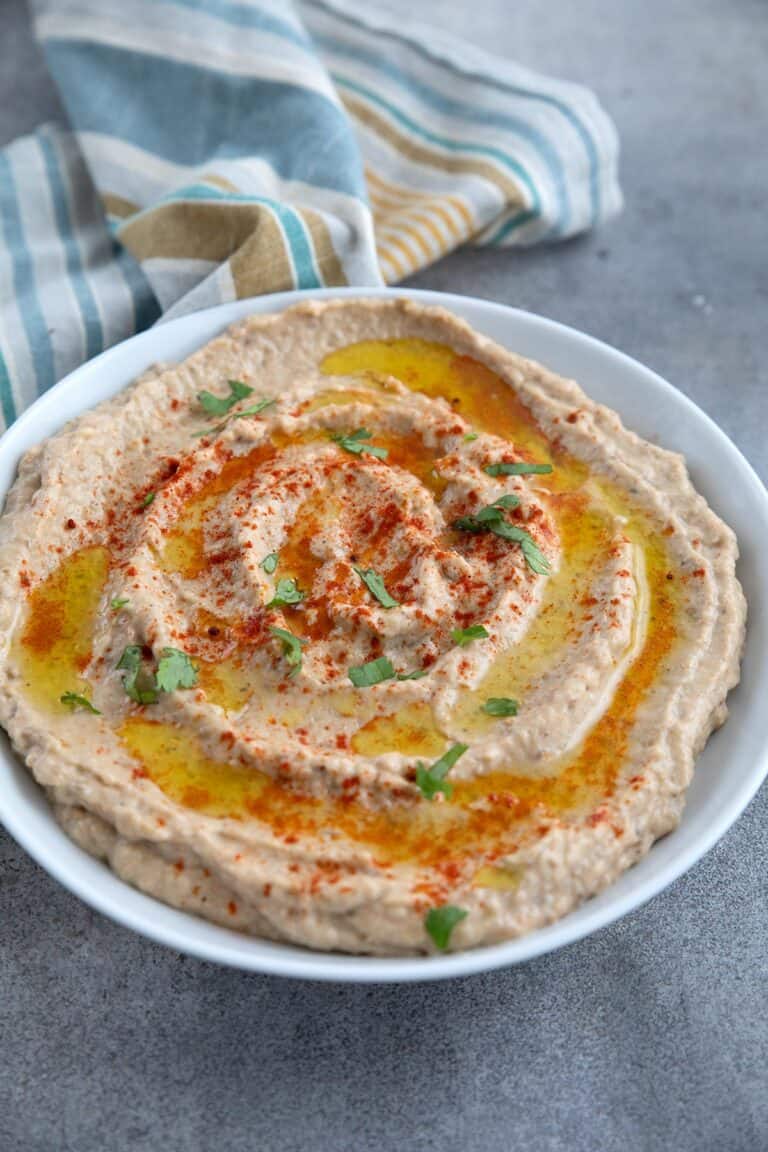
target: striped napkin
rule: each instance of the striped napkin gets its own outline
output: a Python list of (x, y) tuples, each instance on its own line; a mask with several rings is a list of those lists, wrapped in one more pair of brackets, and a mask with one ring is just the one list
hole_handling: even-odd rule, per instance
[(425, 26), (400, 21), (352, 0), (316, 0), (291, 6), (286, 0), (34, 0), (36, 27), (74, 131), (48, 125), (0, 151), (0, 409), (6, 425), (38, 395), (82, 361), (158, 320), (241, 297), (328, 285), (395, 283), (465, 242), (505, 247), (570, 236), (617, 212), (621, 202), (616, 173), (618, 145), (613, 125), (590, 92), (490, 56)]

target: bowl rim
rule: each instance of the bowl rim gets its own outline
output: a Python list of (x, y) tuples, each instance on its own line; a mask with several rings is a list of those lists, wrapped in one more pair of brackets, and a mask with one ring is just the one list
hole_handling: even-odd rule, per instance
[[(682, 852), (666, 852), (662, 865), (646, 867), (641, 879), (619, 888), (624, 877), (553, 924), (508, 942), (437, 956), (371, 957), (319, 952), (249, 937), (165, 905), (134, 889), (68, 839), (56, 823), (41, 790), (11, 749), (4, 732), (0, 744), (0, 822), (25, 851), (64, 887), (110, 919), (159, 943), (198, 958), (252, 972), (316, 980), (364, 983), (427, 981), (484, 972), (526, 961), (578, 941), (639, 908), (693, 866), (723, 836), (750, 802), (768, 772), (768, 715), (758, 717), (759, 683), (750, 720), (760, 728), (752, 741), (756, 757), (708, 823)], [(142, 352), (157, 345), (169, 347), (168, 360), (177, 362), (237, 320), (254, 313), (276, 312), (308, 299), (404, 297), (464, 314), (463, 310), (529, 330), (532, 337), (586, 353), (622, 378), (622, 374), (678, 411), (719, 462), (728, 464), (730, 477), (749, 505), (754, 530), (745, 534), (757, 552), (768, 558), (768, 492), (741, 452), (705, 412), (651, 369), (602, 341), (557, 321), (482, 298), (423, 290), (376, 288), (334, 288), (276, 294), (235, 301), (162, 322), (116, 345), (74, 370), (26, 409), (0, 440), (0, 500), (4, 500), (21, 454), (73, 417), (123, 388), (144, 369), (120, 367), (122, 362), (142, 361)], [(62, 419), (55, 409), (66, 396), (69, 415)], [(88, 385), (101, 379), (101, 395), (94, 399)], [(145, 367), (166, 357), (155, 354), (143, 360)], [(664, 840), (679, 837), (682, 824)], [(648, 862), (660, 840), (643, 859)]]

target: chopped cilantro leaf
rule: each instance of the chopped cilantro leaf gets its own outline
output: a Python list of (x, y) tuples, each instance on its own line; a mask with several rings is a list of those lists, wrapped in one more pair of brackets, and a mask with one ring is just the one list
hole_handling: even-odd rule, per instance
[(553, 472), (553, 468), (551, 464), (546, 463), (538, 464), (521, 461), (522, 462), (506, 463), (502, 462), (492, 464), (485, 466), (484, 470), (490, 477), (497, 477), (501, 475), (514, 476), (533, 474), (549, 474)]
[(296, 604), (305, 599), (305, 593), (298, 588), (295, 579), (282, 578), (278, 580), (274, 596), (266, 605), (267, 609), (282, 607)]
[(60, 702), (73, 709), (82, 708), (94, 714), (101, 715), (100, 711), (84, 696), (74, 692), (68, 691), (60, 696)]
[(448, 773), (467, 750), (468, 745), (457, 743), (447, 750), (442, 757), (435, 762), (428, 768), (421, 762), (417, 763), (416, 782), (424, 797), (432, 800), (438, 792), (442, 792), (446, 797), (450, 797), (453, 788), (446, 780)]
[(472, 442), (478, 439), (478, 433), (474, 432), (469, 432), (463, 436), (463, 442)]
[(452, 640), (458, 645), (462, 647), (467, 645), (473, 640), (478, 639), (489, 638), (489, 633), (483, 625), (472, 625), (463, 629), (453, 629), (451, 633)]
[(458, 530), (476, 533), (489, 530), (494, 531), (494, 526), (504, 522), (503, 509), (513, 509), (519, 505), (519, 499), (513, 494), (505, 494), (491, 504), (479, 509), (477, 513), (459, 518), (452, 525)]
[(113, 598), (110, 602), (110, 606), (113, 611), (119, 611), (130, 603), (129, 599), (125, 598)]
[(523, 555), (529, 567), (538, 574), (548, 574), (550, 570), (549, 562), (540, 550), (528, 532), (516, 525), (504, 521), (499, 524), (492, 526), (491, 531), (502, 538), (512, 542), (520, 544)]
[(163, 648), (157, 667), (156, 675), (143, 665), (141, 645), (129, 645), (124, 650), (117, 665), (118, 669), (124, 671), (123, 682), (124, 689), (129, 698), (141, 705), (157, 703), (160, 691), (170, 692), (178, 688), (192, 688), (197, 682), (197, 669), (187, 654), (175, 648)]
[(138, 645), (129, 645), (124, 650), (117, 665), (117, 669), (125, 671), (122, 681), (124, 689), (129, 698), (140, 704), (156, 703), (159, 695), (156, 681), (154, 676), (142, 667), (142, 648)]
[(209, 415), (222, 416), (229, 412), (235, 404), (253, 393), (253, 388), (238, 380), (229, 380), (230, 396), (219, 397), (207, 391), (198, 393), (197, 398), (200, 404)]
[(292, 669), (288, 676), (295, 676), (302, 667), (302, 648), (307, 642), (303, 639), (295, 636), (288, 630), (277, 627), (270, 627), (269, 631), (282, 641), (283, 652), (286, 662)]
[(162, 650), (161, 658), (158, 662), (156, 680), (158, 688), (166, 693), (179, 688), (189, 689), (197, 684), (197, 669), (188, 655), (184, 652), (174, 648), (167, 647)]
[[(234, 414), (231, 419), (239, 419), (258, 415), (268, 407), (277, 403), (273, 398), (264, 398), (252, 406)], [(213, 436), (226, 427), (228, 420), (224, 421), (210, 428), (201, 429), (191, 434), (195, 438), (206, 436)], [(211, 415), (226, 414), (236, 401), (244, 397), (236, 397), (225, 402), (228, 406), (219, 413), (211, 411)], [(249, 395), (253, 391), (250, 387), (245, 395)], [(211, 395), (207, 393), (201, 393), (198, 398), (204, 395)], [(248, 386), (242, 385), (243, 388)]]
[(394, 668), (390, 660), (385, 657), (380, 657), (363, 665), (349, 667), (348, 672), (349, 678), (356, 687), (368, 687), (395, 678)]
[(487, 699), (482, 706), (482, 711), (490, 716), (499, 717), (509, 717), (516, 716), (518, 712), (518, 701), (511, 698), (496, 698), (492, 697)]
[(426, 930), (437, 948), (441, 951), (445, 951), (448, 947), (453, 930), (468, 915), (467, 911), (456, 906), (444, 905), (440, 907), (431, 909), (427, 914), (424, 922)]
[(420, 679), (428, 675), (428, 669), (417, 669), (408, 673), (398, 673), (396, 679), (399, 681), (407, 681)]
[(249, 408), (244, 409), (240, 412), (235, 414), (233, 418), (238, 419), (244, 418), (260, 414), (268, 407), (276, 403), (275, 399), (265, 398)]
[(520, 544), (526, 562), (531, 569), (539, 574), (548, 574), (550, 570), (549, 562), (540, 550), (529, 533), (517, 525), (510, 524), (503, 516), (503, 509), (516, 507), (518, 502), (515, 496), (508, 494), (481, 509), (475, 514), (459, 518), (453, 522), (453, 529), (473, 533), (488, 531), (506, 540)]
[(260, 563), (260, 566), (266, 574), (273, 574), (277, 568), (279, 560), (279, 555), (277, 552), (273, 552), (265, 557)]
[(479, 533), (488, 529), (488, 523), (480, 520), (477, 516), (471, 515), (456, 518), (452, 523), (452, 527), (456, 530), (471, 533)]
[(383, 578), (372, 569), (364, 569), (354, 566), (354, 570), (377, 601), (385, 608), (389, 609), (399, 606), (399, 602), (394, 599), (388, 592), (384, 584)]
[(141, 502), (140, 507), (145, 508), (152, 504), (156, 497), (156, 493), (153, 491), (149, 491), (145, 496)]
[(372, 439), (372, 433), (364, 428), (360, 428), (349, 434), (340, 433), (332, 435), (331, 439), (345, 451), (358, 455), (365, 453), (381, 459), (386, 459), (388, 455), (388, 449), (367, 444), (365, 441)]

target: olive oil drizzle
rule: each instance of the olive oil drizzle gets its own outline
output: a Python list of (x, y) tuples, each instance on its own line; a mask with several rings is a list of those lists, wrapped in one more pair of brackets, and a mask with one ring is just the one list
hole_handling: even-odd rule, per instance
[[(456, 780), (451, 800), (429, 805), (409, 800), (379, 812), (359, 804), (298, 795), (258, 769), (207, 756), (195, 734), (153, 720), (147, 711), (126, 721), (119, 732), (124, 745), (149, 778), (173, 800), (211, 816), (263, 820), (276, 835), (316, 834), (327, 822), (369, 850), (374, 858), (443, 865), (447, 856), (495, 859), (512, 849), (533, 818), (579, 812), (611, 794), (627, 751), (636, 712), (676, 639), (677, 595), (667, 576), (670, 565), (664, 542), (621, 492), (591, 478), (586, 465), (550, 444), (513, 390), (484, 365), (441, 345), (409, 339), (365, 342), (333, 352), (321, 365), (325, 374), (360, 376), (362, 386), (348, 397), (386, 400), (386, 389), (370, 390), (370, 372), (393, 375), (414, 391), (447, 398), (472, 429), (504, 437), (530, 460), (553, 460), (553, 473), (528, 477), (548, 502), (560, 532), (564, 559), (561, 571), (549, 578), (540, 613), (522, 644), (505, 655), (474, 692), (465, 693), (457, 713), (480, 738), (500, 722), (482, 714), (476, 703), (490, 695), (515, 696), (524, 710), (526, 690), (552, 663), (573, 630), (572, 602), (585, 588), (608, 542), (613, 512), (625, 517), (625, 535), (645, 556), (643, 635), (634, 637), (636, 651), (606, 710), (556, 776), (533, 777), (510, 769), (471, 780)], [(87, 674), (96, 617), (109, 569), (107, 550), (93, 547), (73, 554), (30, 593), (26, 617), (11, 647), (29, 696), (54, 711), (67, 712), (59, 698), (66, 691), (89, 693)], [(393, 716), (371, 716), (366, 703), (351, 749), (366, 758), (392, 749), (425, 759), (443, 754), (451, 738), (438, 729), (428, 705), (414, 703)], [(204, 521), (218, 497), (275, 447), (225, 467), (220, 478), (192, 499), (169, 536), (160, 558), (161, 567), (193, 579), (205, 574)], [(200, 665), (200, 687), (208, 699), (233, 714), (245, 706), (259, 677), (239, 650), (216, 662)], [(375, 442), (389, 449), (388, 463), (411, 470), (439, 497), (442, 483), (424, 446), (377, 433)], [(311, 581), (304, 538), (280, 551), (280, 575)], [(516, 876), (479, 871), (475, 883), (514, 887)], [(339, 714), (356, 714), (353, 692), (339, 691)], [(343, 395), (329, 390), (310, 406), (343, 402)], [(374, 555), (363, 561), (375, 567)]]

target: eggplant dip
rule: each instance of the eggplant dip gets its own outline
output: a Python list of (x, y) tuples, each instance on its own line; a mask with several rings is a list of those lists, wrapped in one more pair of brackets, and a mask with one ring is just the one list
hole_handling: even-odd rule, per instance
[(683, 459), (638, 438), (573, 383), (499, 347), (447, 312), (403, 300), (344, 300), (306, 304), (239, 323), (179, 365), (158, 367), (111, 400), (86, 413), (23, 458), (0, 523), (0, 720), (70, 836), (129, 883), (167, 903), (246, 933), (320, 949), (386, 955), (469, 948), (517, 936), (557, 919), (616, 879), (679, 821), (697, 753), (726, 715), (726, 695), (737, 681), (746, 619), (734, 535), (691, 486)]

